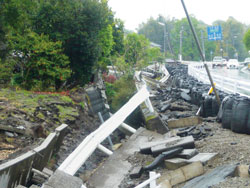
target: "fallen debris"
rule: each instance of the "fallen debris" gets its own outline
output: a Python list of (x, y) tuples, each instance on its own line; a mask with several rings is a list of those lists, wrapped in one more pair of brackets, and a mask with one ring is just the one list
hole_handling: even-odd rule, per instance
[(249, 172), (249, 165), (239, 165), (235, 170), (235, 171), (234, 175), (240, 177), (245, 178), (249, 178), (250, 177)]
[(176, 156), (178, 157), (186, 159), (189, 159), (193, 157), (198, 154), (198, 153), (197, 149), (186, 149), (184, 150), (179, 154)]
[(171, 159), (165, 160), (165, 165), (167, 169), (174, 170), (181, 167), (191, 163), (200, 161), (201, 162), (204, 164), (206, 164), (208, 161), (213, 159), (217, 154), (218, 153), (200, 153), (196, 155), (190, 159), (175, 158)]
[(178, 135), (177, 137), (165, 138), (167, 139), (155, 142), (151, 142), (145, 143), (139, 147), (140, 149), (140, 153), (145, 154), (152, 154), (151, 149), (151, 147), (156, 146), (162, 144), (166, 144), (173, 143), (180, 140), (180, 138)]
[(174, 142), (171, 142), (166, 144), (162, 144), (151, 147), (151, 151), (154, 156), (156, 156), (165, 151), (168, 151), (176, 148), (181, 147), (184, 149), (193, 149), (195, 147), (194, 140), (192, 136), (187, 136), (189, 137), (185, 137), (181, 138), (178, 140)]
[(202, 118), (201, 118), (197, 116), (194, 116), (190, 117), (177, 119), (171, 120), (166, 121), (168, 122), (168, 127), (171, 129), (175, 128), (179, 128), (193, 126), (197, 125), (201, 123), (202, 123)]
[(131, 171), (129, 176), (130, 176), (131, 179), (137, 178), (141, 177), (141, 176), (143, 172), (143, 168), (141, 166), (139, 167), (134, 167), (132, 171)]
[(186, 185), (182, 188), (207, 188), (211, 186), (215, 185), (225, 180), (226, 177), (231, 176), (233, 175), (236, 167), (236, 165), (226, 165), (215, 168), (212, 172), (203, 175), (192, 180), (185, 184)]
[(143, 169), (144, 171), (156, 169), (155, 168), (158, 166), (166, 159), (169, 159), (174, 157), (182, 152), (183, 148), (180, 147), (166, 152), (164, 152), (156, 157), (156, 158), (150, 165), (143, 167)]
[(160, 184), (166, 181), (169, 181), (171, 185), (171, 186), (178, 185), (176, 184), (182, 183), (193, 178), (201, 175), (204, 173), (204, 169), (202, 163), (200, 162), (195, 162), (191, 164), (190, 164), (173, 171), (167, 173), (162, 175), (159, 179), (159, 181), (158, 183)]

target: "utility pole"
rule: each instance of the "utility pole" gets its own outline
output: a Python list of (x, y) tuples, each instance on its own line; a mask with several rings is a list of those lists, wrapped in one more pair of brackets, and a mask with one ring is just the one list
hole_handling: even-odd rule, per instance
[(165, 47), (166, 43), (166, 30), (165, 23), (159, 22), (157, 23), (161, 25), (164, 27), (164, 59), (166, 56), (166, 45)]
[(182, 61), (182, 40), (183, 36), (182, 38), (183, 31), (183, 27), (182, 25), (180, 32), (180, 45), (179, 56), (179, 60)]
[(199, 31), (201, 32), (201, 39), (202, 43), (203, 55), (205, 59), (205, 48), (204, 41), (203, 30)]
[(219, 96), (215, 87), (215, 85), (212, 78), (206, 62), (205, 61), (205, 57), (204, 57), (199, 43), (198, 38), (195, 31), (190, 18), (185, 5), (184, 0), (181, 0), (183, 7), (189, 23), (191, 29), (196, 43), (198, 49), (200, 54), (205, 68), (210, 81), (212, 87), (214, 91), (217, 101), (219, 105), (221, 104)]

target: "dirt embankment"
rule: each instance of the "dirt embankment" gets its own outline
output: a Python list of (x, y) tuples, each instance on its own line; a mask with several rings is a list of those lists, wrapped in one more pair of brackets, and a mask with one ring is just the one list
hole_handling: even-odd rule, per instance
[(4, 89), (0, 89), (0, 157), (0, 164), (7, 160), (5, 159), (13, 158), (29, 150), (39, 144), (49, 133), (54, 132), (55, 128), (64, 123), (69, 124), (69, 133), (66, 139), (62, 150), (60, 150), (59, 155), (54, 157), (58, 161), (61, 156), (73, 150), (76, 146), (75, 146), (79, 141), (93, 130), (99, 125), (99, 121), (94, 117), (89, 116), (87, 107), (84, 100), (84, 90), (82, 89), (69, 93), (69, 95), (65, 95), (65, 93), (59, 93), (53, 94), (49, 93), (35, 93), (22, 90)]

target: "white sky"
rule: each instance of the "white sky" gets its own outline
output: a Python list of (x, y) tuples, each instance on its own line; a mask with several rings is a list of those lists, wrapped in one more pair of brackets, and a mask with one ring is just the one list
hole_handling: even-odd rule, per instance
[[(145, 22), (151, 16), (155, 18), (161, 13), (164, 17), (174, 17), (179, 19), (185, 17), (184, 11), (180, 0), (109, 0), (109, 5), (116, 14), (116, 17), (121, 19), (125, 22), (125, 26), (127, 29), (134, 30), (137, 28), (140, 23)], [(189, 13), (195, 15), (196, 18), (203, 21), (208, 24), (212, 24), (212, 22), (219, 19), (222, 20), (227, 20), (228, 16), (232, 16), (239, 21), (243, 23), (250, 24), (250, 0), (184, 0)]]

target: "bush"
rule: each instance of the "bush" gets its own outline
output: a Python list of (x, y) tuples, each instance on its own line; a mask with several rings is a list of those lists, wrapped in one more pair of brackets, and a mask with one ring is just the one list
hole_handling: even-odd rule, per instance
[(11, 80), (11, 79), (13, 75), (13, 67), (14, 61), (9, 59), (4, 61), (0, 59), (0, 84), (4, 85), (8, 85)]
[(115, 93), (113, 97), (112, 98), (111, 108), (113, 111), (117, 111), (121, 107), (132, 97), (136, 90), (133, 78), (132, 76), (124, 76), (115, 82), (113, 86), (114, 88)]
[(67, 56), (62, 53), (62, 46), (61, 42), (54, 42), (50, 41), (48, 36), (44, 35), (39, 35), (31, 31), (26, 31), (26, 33), (21, 35), (18, 33), (10, 37), (10, 43), (13, 50), (13, 53), (16, 57), (18, 62), (15, 66), (16, 72), (14, 78), (14, 83), (18, 84), (26, 89), (39, 90), (53, 91), (58, 89), (69, 77), (71, 73), (69, 65), (69, 61)]

